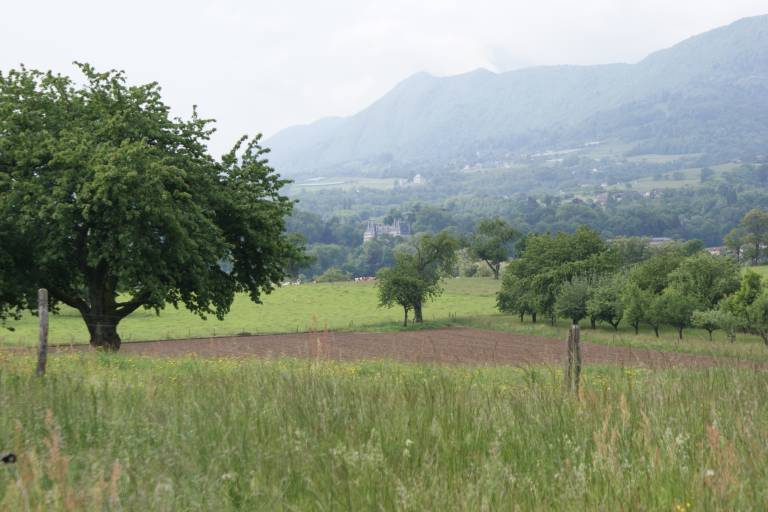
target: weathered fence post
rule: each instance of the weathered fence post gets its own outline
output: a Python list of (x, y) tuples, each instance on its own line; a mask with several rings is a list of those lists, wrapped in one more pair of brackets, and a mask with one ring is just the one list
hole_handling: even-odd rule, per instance
[(578, 394), (580, 382), (580, 377), (582, 362), (581, 354), (580, 337), (580, 328), (577, 324), (572, 327), (573, 336), (572, 334), (575, 356), (574, 379), (574, 389)]
[(567, 352), (566, 365), (564, 375), (565, 384), (566, 389), (570, 390), (572, 385), (572, 379), (573, 359), (574, 355), (573, 344), (573, 333), (571, 328), (568, 332), (567, 345)]
[(580, 336), (580, 329), (578, 325), (573, 325), (569, 330), (567, 345), (567, 359), (565, 371), (565, 386), (570, 390), (574, 389), (577, 393), (579, 389), (581, 367), (582, 361), (581, 357)]
[(42, 288), (38, 290), (38, 306), (39, 328), (39, 334), (38, 357), (36, 373), (39, 377), (45, 374), (47, 358), (48, 324), (48, 293), (47, 289)]

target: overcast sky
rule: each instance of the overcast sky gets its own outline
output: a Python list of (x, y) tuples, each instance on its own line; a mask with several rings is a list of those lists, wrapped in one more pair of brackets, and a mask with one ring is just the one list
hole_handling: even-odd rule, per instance
[(744, 17), (768, 13), (767, 0), (477, 0), (461, 2), (446, 0), (405, 1), (326, 0), (322, 1), (169, 0), (95, 1), (71, 0), (4, 0), (0, 6), (0, 69), (6, 70), (20, 64), (74, 75), (73, 60), (89, 62), (100, 68), (124, 69), (132, 82), (159, 81), (166, 100), (178, 114), (186, 116), (197, 103), (203, 115), (216, 118), (219, 131), (211, 147), (216, 154), (223, 153), (240, 134), (262, 132), (268, 136), (285, 127), (310, 122), (324, 116), (353, 114), (375, 100), (403, 79), (420, 70), (444, 76), (483, 67), (496, 71), (543, 64), (588, 64), (638, 61), (649, 53), (696, 34)]

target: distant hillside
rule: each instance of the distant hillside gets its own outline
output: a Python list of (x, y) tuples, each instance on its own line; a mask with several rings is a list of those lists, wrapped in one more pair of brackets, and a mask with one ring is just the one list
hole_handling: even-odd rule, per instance
[(367, 108), (352, 117), (324, 119), (309, 125), (287, 128), (265, 142), (272, 148), (271, 161), (280, 172), (290, 175), (369, 173), (375, 174), (398, 169), (455, 166), (511, 157), (524, 153), (607, 139), (635, 143), (635, 153), (712, 153), (725, 158), (740, 158), (768, 152), (768, 15), (744, 19), (684, 41), (671, 48), (657, 52), (636, 64), (537, 67), (498, 74), (483, 69), (451, 77), (435, 77), (423, 72), (410, 77)]

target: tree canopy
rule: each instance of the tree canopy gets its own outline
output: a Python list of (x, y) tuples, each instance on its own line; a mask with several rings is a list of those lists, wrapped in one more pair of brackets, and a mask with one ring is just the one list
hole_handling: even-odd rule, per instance
[(491, 270), (493, 274), (494, 279), (499, 279), (501, 264), (509, 259), (511, 244), (520, 234), (505, 221), (498, 218), (492, 219), (484, 219), (479, 222), (474, 234), (473, 233), (469, 247), (469, 252), (472, 257), (481, 260), (486, 263)]
[(285, 183), (268, 165), (258, 137), (238, 141), (233, 150), (217, 161), (209, 155), (206, 144), (213, 129), (211, 120), (199, 118), (195, 110), (189, 120), (172, 118), (156, 83), (129, 86), (122, 71), (98, 72), (87, 64), (77, 64), (85, 79), (81, 86), (68, 77), (26, 69), (14, 70), (0, 76), (0, 247), (5, 248), (0, 273), (2, 312), (35, 307), (33, 297), (36, 287), (48, 288), (53, 307), (62, 302), (78, 310), (88, 326), (92, 345), (114, 350), (119, 348), (118, 322), (139, 307), (162, 309), (166, 304), (183, 305), (200, 316), (227, 314), (236, 292), (247, 292), (256, 303), (284, 278), (286, 266), (301, 256), (301, 249), (284, 234), (285, 219), (294, 204), (279, 192)]

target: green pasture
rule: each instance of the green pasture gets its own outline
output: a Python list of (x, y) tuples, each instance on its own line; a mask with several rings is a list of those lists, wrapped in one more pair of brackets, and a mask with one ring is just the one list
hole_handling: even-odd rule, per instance
[[(238, 295), (229, 314), (221, 322), (214, 317), (204, 320), (182, 308), (177, 310), (170, 306), (157, 314), (151, 310), (138, 310), (120, 323), (119, 332), (124, 341), (232, 335), (243, 333), (277, 333), (329, 329), (396, 329), (402, 321), (402, 310), (398, 308), (387, 309), (378, 307), (376, 288), (373, 283), (357, 283), (304, 284), (297, 286), (283, 286), (263, 298), (263, 304), (255, 304), (245, 295)], [(501, 283), (489, 278), (458, 278), (445, 281), (445, 293), (438, 299), (424, 308), (424, 319), (431, 322), (446, 322), (454, 315), (466, 317), (489, 314), (495, 311), (495, 295)], [(61, 313), (50, 317), (50, 343), (87, 343), (89, 336), (78, 311), (62, 306)], [(14, 331), (0, 328), (0, 344), (27, 345), (37, 343), (37, 318), (27, 314), (22, 320), (7, 323)]]
[(764, 279), (768, 278), (768, 265), (762, 265), (758, 266), (752, 266), (744, 267), (744, 271), (749, 270), (753, 271), (757, 273)]
[[(211, 317), (204, 320), (183, 309), (166, 308), (158, 315), (153, 311), (139, 310), (123, 321), (118, 328), (123, 339), (127, 341), (267, 333), (303, 332), (314, 330), (363, 330), (384, 331), (401, 330), (402, 312), (399, 308), (386, 309), (377, 306), (376, 286), (372, 283), (325, 283), (283, 287), (264, 297), (264, 304), (254, 304), (245, 296), (238, 296), (230, 313), (221, 321)], [(495, 295), (501, 283), (489, 278), (459, 278), (445, 281), (445, 294), (425, 306), (425, 328), (452, 326), (464, 326), (560, 339), (566, 339), (570, 322), (562, 319), (552, 325), (544, 318), (534, 325), (527, 316), (522, 323), (516, 315), (500, 314), (495, 307)], [(622, 324), (617, 332), (607, 325), (599, 325), (593, 331), (585, 320), (582, 324), (582, 339), (587, 342), (764, 361), (768, 361), (768, 349), (757, 336), (739, 335), (735, 344), (729, 343), (721, 332), (716, 331), (711, 342), (706, 331), (686, 328), (683, 341), (678, 341), (676, 333), (672, 328), (662, 326), (659, 339), (648, 327), (642, 327), (639, 335), (635, 335), (632, 327)], [(64, 306), (60, 314), (50, 316), (50, 343), (69, 344), (88, 343), (88, 334), (80, 314)], [(37, 318), (27, 314), (21, 321), (7, 323), (14, 331), (0, 329), (0, 345), (34, 345), (37, 340)], [(768, 274), (768, 266), (750, 268)]]
[(127, 511), (436, 510), (670, 510), (765, 510), (768, 506), (768, 431), (768, 373), (738, 368), (645, 370), (588, 366), (579, 396), (564, 391), (558, 368), (476, 368), (369, 362), (345, 363), (287, 360), (154, 359), (94, 353), (53, 357), (45, 379), (33, 377), (33, 357), (0, 353), (0, 449), (17, 453), (17, 464), (0, 466), (0, 510), (123, 510)]
[(388, 190), (393, 188), (396, 181), (394, 178), (376, 178), (354, 177), (327, 177), (329, 178), (314, 179), (298, 182), (292, 184), (288, 187), (295, 190), (321, 190), (332, 189), (353, 190), (359, 188), (363, 188), (379, 190)]
[[(663, 174), (668, 178), (659, 180), (652, 177), (643, 178), (631, 181), (632, 188), (628, 188), (624, 183), (611, 186), (608, 190), (633, 190), (642, 193), (651, 191), (657, 189), (673, 189), (689, 187), (696, 188), (701, 186), (700, 176), (701, 168), (689, 168), (676, 171), (669, 171)], [(714, 177), (724, 177), (728, 174), (740, 168), (742, 164), (728, 163), (711, 166), (709, 167), (715, 172)], [(683, 179), (674, 179), (672, 175), (677, 172), (681, 173)]]

